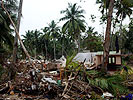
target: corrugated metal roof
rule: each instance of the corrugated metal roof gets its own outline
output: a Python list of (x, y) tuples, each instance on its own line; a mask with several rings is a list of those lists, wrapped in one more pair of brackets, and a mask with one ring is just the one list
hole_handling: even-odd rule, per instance
[(75, 56), (73, 60), (76, 61), (82, 62), (86, 59), (85, 63), (86, 62), (89, 62), (87, 61), (92, 62), (93, 57), (96, 55), (96, 52), (89, 52), (87, 53), (79, 53)]

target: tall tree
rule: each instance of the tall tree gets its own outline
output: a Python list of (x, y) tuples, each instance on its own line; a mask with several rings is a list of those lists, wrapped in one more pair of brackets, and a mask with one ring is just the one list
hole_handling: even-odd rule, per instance
[(54, 48), (54, 59), (56, 59), (56, 43), (57, 39), (60, 29), (57, 25), (57, 23), (53, 20), (52, 19), (51, 23), (48, 24), (48, 27), (46, 27), (48, 31), (47, 31), (50, 37), (53, 37), (51, 39), (53, 40)]
[[(19, 31), (20, 24), (22, 13), (22, 8), (23, 0), (20, 0), (19, 4), (18, 15), (17, 22), (17, 26), (16, 26), (18, 33)], [(15, 65), (17, 54), (18, 42), (18, 38), (16, 33), (15, 35), (14, 42), (13, 55), (13, 62)]]
[[(51, 36), (50, 38), (48, 31), (48, 27), (45, 27), (41, 30), (43, 31), (41, 36), (40, 37), (41, 46), (40, 49), (41, 47), (43, 54), (45, 50), (45, 58), (48, 59), (48, 44), (50, 47), (49, 43), (50, 45), (50, 40)], [(44, 50), (44, 48), (45, 48), (45, 49)]]
[[(2, 9), (2, 1), (0, 1), (0, 6), (1, 4), (0, 9), (0, 52), (1, 62), (2, 60), (6, 54), (10, 54), (10, 52), (12, 52), (13, 42), (14, 38), (13, 40), (13, 34), (12, 36), (13, 30), (11, 27), (11, 23), (10, 20), (7, 15), (5, 11)], [(5, 1), (3, 2), (4, 4), (6, 9), (10, 12), (11, 17), (15, 22), (16, 18), (15, 14), (17, 9), (17, 4), (16, 0), (7, 0), (9, 1)]]
[(30, 31), (28, 30), (25, 35), (21, 35), (23, 36), (23, 42), (30, 54), (33, 56), (34, 44), (33, 43), (34, 39), (33, 32), (35, 31)]
[[(130, 0), (97, 0), (97, 3), (101, 3), (100, 9), (101, 8), (103, 9), (101, 10), (102, 14), (105, 16), (105, 20), (107, 17), (107, 24), (105, 36), (104, 49), (103, 61), (102, 68), (105, 73), (107, 71), (107, 67), (109, 54), (110, 38), (111, 28), (111, 24), (113, 13), (114, 8), (116, 8), (117, 12), (116, 14), (118, 18), (120, 15), (120, 17), (125, 18), (126, 14), (129, 15), (130, 15), (131, 12), (128, 12), (129, 11), (131, 10), (129, 8), (127, 12), (129, 13), (124, 14), (126, 13), (120, 8), (124, 7), (123, 5), (130, 2)], [(106, 8), (106, 13), (104, 13), (104, 11)], [(132, 5), (126, 7), (128, 7), (128, 8)], [(119, 5), (122, 4), (122, 6)], [(117, 18), (116, 18), (117, 20), (119, 19)], [(126, 2), (123, 2), (124, 1)], [(127, 8), (126, 9), (127, 11)]]
[(126, 38), (125, 47), (128, 51), (128, 53), (133, 53), (133, 19), (131, 19), (131, 21), (129, 25), (129, 31), (127, 33)]
[(108, 7), (109, 11), (108, 9), (107, 22), (107, 24), (105, 36), (104, 49), (103, 59), (102, 70), (106, 72), (107, 72), (108, 59), (109, 55), (110, 39), (111, 27), (112, 16), (114, 4), (114, 0), (110, 0), (109, 5), (109, 9)]
[(23, 40), (24, 43), (27, 49), (30, 53), (31, 55), (36, 57), (38, 53), (39, 55), (40, 52), (40, 45), (39, 47), (40, 43), (40, 39), (39, 41), (41, 33), (41, 32), (37, 30), (33, 31), (35, 30), (29, 31), (29, 29), (26, 33), (26, 35), (22, 35), (24, 39)]
[(90, 50), (91, 52), (102, 51), (103, 49), (102, 37), (100, 33), (99, 35), (97, 31), (94, 31), (94, 28), (90, 27), (88, 27), (87, 31), (85, 35), (86, 36), (83, 36), (82, 40), (81, 44), (82, 42), (82, 48), (85, 50)]
[(39, 46), (41, 44), (39, 42), (39, 38), (41, 34), (41, 32), (36, 29), (33, 33), (33, 39), (34, 37), (33, 41), (35, 46), (35, 57), (37, 56), (37, 52), (38, 54), (40, 50)]
[[(117, 9), (116, 15), (118, 15), (116, 17), (118, 21), (119, 18), (120, 22), (120, 25), (119, 34), (121, 34), (119, 38), (120, 38), (121, 45), (120, 46), (121, 51), (122, 51), (122, 47), (123, 45), (121, 44), (125, 44), (123, 42), (123, 36), (122, 38), (123, 34), (122, 36), (123, 32), (122, 34), (122, 28), (123, 22), (122, 24), (123, 21), (126, 17), (127, 15), (130, 19), (131, 14), (132, 16), (132, 12), (133, 12), (131, 7), (130, 6), (132, 5), (127, 4), (131, 1), (129, 0), (124, 0), (126, 1), (122, 0), (121, 2), (118, 1), (120, 0), (118, 0), (115, 6), (115, 9)], [(130, 4), (132, 4), (131, 2)]]
[(61, 32), (59, 40), (61, 44), (62, 50), (61, 49), (62, 53), (61, 51), (62, 57), (64, 52), (64, 47), (65, 35), (63, 32)]
[(59, 20), (62, 21), (66, 20), (66, 22), (63, 26), (63, 31), (65, 31), (65, 32), (70, 34), (76, 41), (78, 45), (78, 53), (80, 50), (80, 33), (85, 31), (85, 25), (84, 14), (83, 16), (84, 11), (85, 10), (81, 9), (81, 6), (77, 6), (76, 2), (75, 4), (68, 3), (68, 8), (66, 8), (66, 10), (61, 11), (61, 15), (62, 13), (64, 14), (65, 12), (65, 16)]

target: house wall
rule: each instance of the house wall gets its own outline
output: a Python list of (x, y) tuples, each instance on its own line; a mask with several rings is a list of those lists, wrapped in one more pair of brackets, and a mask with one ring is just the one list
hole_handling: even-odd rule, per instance
[[(97, 67), (99, 65), (102, 64), (103, 58), (103, 56), (99, 55), (94, 57), (94, 62)], [(116, 58), (116, 65), (121, 65), (121, 56), (115, 56)], [(96, 59), (96, 60), (95, 61), (95, 59)]]
[(121, 65), (121, 56), (116, 56), (116, 63), (117, 65)]
[(102, 62), (103, 57), (101, 56), (95, 56), (94, 58), (94, 62), (96, 65), (97, 66), (103, 63)]

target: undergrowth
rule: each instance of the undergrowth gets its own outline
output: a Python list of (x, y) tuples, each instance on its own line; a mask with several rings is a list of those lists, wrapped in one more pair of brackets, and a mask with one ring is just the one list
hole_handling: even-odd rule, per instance
[(111, 76), (110, 75), (100, 76), (103, 75), (99, 73), (102, 73), (95, 70), (91, 70), (91, 71), (86, 72), (90, 75), (94, 75), (94, 76), (90, 78), (89, 75), (87, 78), (89, 82), (89, 84), (95, 86), (100, 87), (105, 93), (106, 91), (110, 92), (115, 96), (116, 96), (128, 93), (129, 91), (127, 87), (125, 85), (124, 87), (123, 81), (124, 83), (125, 79), (124, 77), (126, 76), (119, 74), (121, 73), (117, 73)]

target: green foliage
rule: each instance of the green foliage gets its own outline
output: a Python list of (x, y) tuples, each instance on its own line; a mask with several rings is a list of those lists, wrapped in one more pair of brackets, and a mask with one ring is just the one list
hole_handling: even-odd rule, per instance
[(71, 55), (73, 56), (67, 57), (66, 65), (66, 69), (73, 70), (74, 71), (78, 71), (80, 68), (79, 63), (74, 61), (73, 62), (73, 57), (74, 59), (75, 55)]
[[(68, 7), (67, 9), (60, 12), (64, 14), (65, 14), (63, 18), (60, 19), (60, 21), (65, 21), (66, 19), (66, 23), (61, 27), (58, 26), (58, 23), (57, 23), (53, 20), (45, 27), (39, 31), (37, 31), (38, 36), (35, 39), (35, 32), (34, 30), (26, 32), (26, 35), (22, 37), (24, 37), (23, 41), (26, 47), (32, 56), (38, 55), (42, 55), (46, 57), (48, 59), (52, 59), (56, 57), (56, 58), (60, 58), (62, 55), (69, 56), (73, 55), (74, 52), (77, 52), (77, 45), (82, 48), (82, 50), (87, 49), (91, 49), (91, 51), (97, 51), (102, 50), (102, 36), (98, 35), (98, 33), (97, 32), (93, 32), (94, 29), (92, 29), (92, 34), (87, 31), (86, 34), (87, 34), (85, 38), (82, 38), (81, 32), (85, 32), (86, 28), (85, 25), (84, 14), (83, 16), (84, 11), (83, 9), (75, 3), (76, 4), (70, 4), (69, 2)], [(80, 42), (82, 46), (79, 46), (80, 44)], [(41, 35), (39, 34), (42, 33)], [(80, 41), (81, 39), (81, 43)], [(91, 43), (90, 41), (91, 39)], [(68, 49), (69, 48), (71, 49)]]
[[(11, 24), (8, 17), (5, 13), (5, 11), (4, 13), (1, 9), (0, 12), (0, 35), (1, 33), (0, 38), (0, 46), (5, 45), (3, 44), (7, 44), (11, 47), (12, 47), (13, 41), (13, 35), (11, 33), (12, 31), (10, 27)], [(13, 18), (15, 17), (13, 16), (12, 16)]]
[(126, 38), (125, 47), (129, 52), (133, 53), (133, 44), (132, 46), (133, 42), (133, 19), (131, 19), (131, 21), (129, 25), (129, 31), (127, 33)]
[[(90, 85), (94, 86), (99, 87), (104, 91), (106, 91), (110, 92), (114, 95), (116, 96), (117, 95), (121, 94), (128, 93), (128, 91), (127, 87), (122, 84), (122, 82), (126, 81), (124, 80), (126, 79), (122, 77), (124, 76), (119, 74), (121, 73), (118, 73), (112, 76), (104, 76), (101, 74), (102, 73), (95, 70), (92, 70), (87, 72), (89, 75), (90, 76), (86, 79), (88, 79)], [(92, 76), (94, 77), (89, 77), (91, 76)]]
[(18, 9), (17, 3), (18, 5), (18, 0), (3, 0), (4, 5), (8, 12), (13, 13), (13, 12), (16, 13)]
[(39, 52), (38, 48), (39, 50), (38, 46), (39, 48), (39, 38), (41, 33), (37, 30), (33, 31), (34, 30), (30, 31), (28, 30), (26, 33), (26, 35), (22, 35), (24, 39), (23, 40), (24, 44), (29, 52), (32, 56), (34, 55), (35, 56), (37, 52)]
[[(4, 58), (5, 58), (11, 54), (13, 47), (14, 36), (12, 35), (13, 29), (11, 28), (11, 24), (10, 20), (7, 15), (5, 11), (1, 8), (1, 7), (0, 5), (0, 58), (1, 56), (0, 61), (0, 63), (3, 63)], [(2, 1), (4, 2), (4, 5), (6, 9), (7, 9), (11, 16), (11, 17), (15, 23), (16, 20), (16, 15), (15, 15), (17, 8), (17, 4), (16, 0), (10, 0), (6, 1), (8, 0), (4, 1), (6, 0)]]
[(90, 76), (92, 77), (90, 78), (99, 77), (103, 74), (101, 72), (94, 70), (89, 70), (91, 71), (87, 71), (86, 74)]
[[(113, 18), (115, 19), (115, 24), (120, 22), (122, 20), (123, 21), (126, 17), (127, 15), (130, 19), (130, 17), (132, 14), (132, 10), (133, 4), (132, 0), (121, 0), (123, 1), (119, 0), (115, 0), (114, 4), (114, 8), (115, 12), (114, 13), (116, 14), (113, 14)], [(107, 11), (109, 7), (110, 0), (96, 0), (96, 3), (101, 5), (99, 7), (101, 14), (102, 12), (102, 17), (100, 18), (101, 20), (101, 24), (104, 23), (106, 23), (107, 17)]]
[(86, 28), (85, 30), (85, 22), (83, 12), (84, 14), (84, 10), (80, 8), (82, 7), (78, 6), (77, 6), (76, 2), (75, 4), (68, 3), (68, 8), (65, 9), (67, 10), (62, 10), (61, 13), (62, 15), (62, 13), (66, 15), (64, 17), (59, 20), (62, 21), (66, 20), (66, 22), (63, 26), (62, 28), (63, 32), (67, 33), (68, 34), (72, 37), (72, 39), (77, 41), (78, 45), (78, 51), (80, 47), (80, 42), (79, 44), (80, 40), (79, 41), (80, 37), (79, 37), (81, 32), (85, 32)]
[(133, 0), (122, 0), (122, 3), (130, 7), (133, 7)]
[(113, 93), (116, 97), (116, 95), (121, 94), (128, 93), (128, 90), (126, 86), (122, 85), (122, 82), (124, 82), (124, 79), (123, 78), (120, 74), (118, 75), (111, 76), (107, 78), (108, 86), (108, 88), (112, 94)]
[(81, 41), (81, 44), (83, 49), (90, 50), (92, 52), (102, 51), (103, 49), (102, 37), (103, 38), (100, 34), (97, 33), (99, 32), (94, 31), (94, 28), (90, 27), (88, 27), (88, 29), (86, 33), (86, 37), (85, 35)]
[(101, 87), (101, 88), (106, 90), (107, 88), (108, 90), (108, 83), (106, 79), (102, 78), (96, 78), (93, 80), (88, 79), (88, 81), (89, 81), (91, 85), (99, 87)]
[[(73, 40), (71, 40), (71, 36), (68, 36), (70, 35), (63, 33), (64, 32), (60, 31), (60, 27), (58, 26), (57, 25), (54, 21), (51, 21), (51, 23), (47, 25), (49, 26), (43, 28), (43, 29), (39, 31), (40, 30), (37, 30), (33, 31), (35, 30), (27, 31), (25, 36), (24, 34), (23, 37), (23, 41), (27, 49), (32, 56), (34, 56), (41, 55), (46, 57), (46, 59), (53, 59), (54, 57), (54, 48), (55, 50), (56, 58), (60, 58), (63, 55), (68, 56), (73, 54), (75, 45)], [(72, 49), (67, 49), (70, 48)]]

